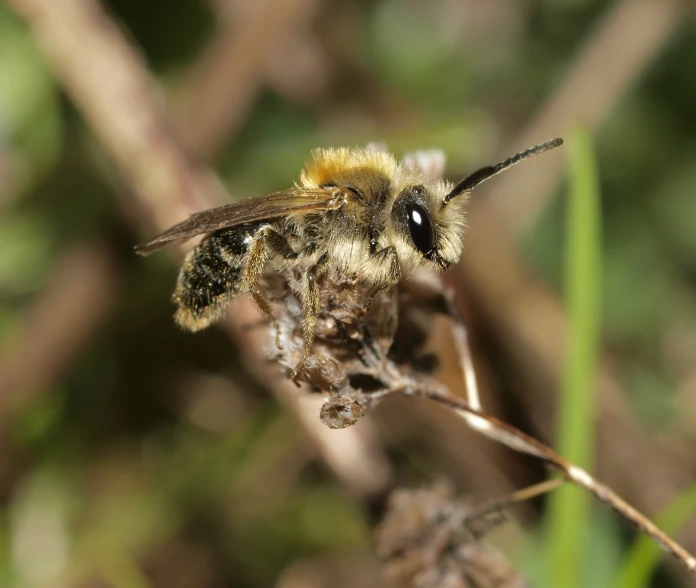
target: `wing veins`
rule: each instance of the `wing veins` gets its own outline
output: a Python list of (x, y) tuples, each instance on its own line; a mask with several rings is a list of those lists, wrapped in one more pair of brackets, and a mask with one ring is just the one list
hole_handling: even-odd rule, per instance
[(320, 211), (338, 207), (338, 202), (336, 188), (315, 190), (291, 189), (221, 206), (194, 214), (147, 242), (136, 247), (136, 252), (141, 255), (148, 255), (164, 247), (179, 244), (196, 236), (245, 223), (276, 218), (302, 212)]

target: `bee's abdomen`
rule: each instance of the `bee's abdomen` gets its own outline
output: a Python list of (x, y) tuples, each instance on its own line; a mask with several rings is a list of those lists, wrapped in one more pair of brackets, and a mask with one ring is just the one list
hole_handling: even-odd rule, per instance
[(222, 316), (229, 301), (239, 291), (241, 271), (253, 232), (253, 228), (245, 225), (212, 233), (193, 250), (188, 254), (180, 272), (173, 300), (178, 307), (175, 316), (176, 322), (186, 330), (197, 331), (205, 328)]

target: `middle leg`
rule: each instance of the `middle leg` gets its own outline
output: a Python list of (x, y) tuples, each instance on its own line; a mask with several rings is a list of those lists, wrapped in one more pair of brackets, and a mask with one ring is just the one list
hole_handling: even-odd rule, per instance
[(300, 295), (300, 299), (303, 315), (303, 355), (300, 361), (293, 370), (290, 377), (296, 384), (305, 367), (308, 360), (312, 353), (313, 344), (315, 336), (316, 324), (319, 312), (320, 298), (317, 280), (325, 269), (325, 258), (322, 257), (317, 264), (311, 267), (307, 272), (304, 286)]
[(272, 312), (271, 306), (263, 289), (259, 284), (259, 280), (272, 254), (278, 255), (288, 259), (296, 257), (297, 255), (284, 237), (270, 226), (265, 226), (257, 231), (253, 237), (247, 253), (241, 277), (241, 290), (250, 293), (259, 308), (274, 328), (276, 333), (276, 347), (282, 350), (280, 327)]

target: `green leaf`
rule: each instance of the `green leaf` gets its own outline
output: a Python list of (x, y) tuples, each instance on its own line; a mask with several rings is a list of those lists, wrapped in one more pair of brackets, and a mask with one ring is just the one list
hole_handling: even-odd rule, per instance
[[(593, 448), (592, 428), (592, 392), (600, 326), (601, 218), (598, 174), (589, 132), (577, 127), (568, 141), (570, 165), (570, 194), (567, 216), (566, 271), (565, 283), (569, 318), (569, 334), (568, 349), (559, 408), (558, 435), (557, 446), (559, 453), (576, 465), (590, 469)], [(558, 490), (551, 496), (547, 524), (547, 536), (549, 559), (549, 586), (577, 587), (586, 585), (582, 580), (583, 554), (589, 517), (589, 494), (580, 488), (568, 486)]]

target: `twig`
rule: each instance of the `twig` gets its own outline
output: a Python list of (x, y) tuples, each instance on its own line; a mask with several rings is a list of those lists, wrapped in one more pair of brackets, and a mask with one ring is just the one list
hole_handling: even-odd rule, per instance
[(182, 87), (181, 108), (178, 116), (184, 141), (191, 151), (210, 160), (240, 127), (261, 89), (269, 56), (275, 55), (281, 43), (288, 40), (288, 36), (302, 20), (312, 13), (312, 5), (318, 0), (264, 0), (253, 4), (251, 13), (242, 26), (234, 26), (229, 17), (221, 20), (219, 29), (207, 47), (203, 55), (186, 76)]
[(28, 23), (56, 76), (78, 107), (93, 131), (114, 160), (129, 185), (138, 196), (148, 195), (144, 201), (135, 200), (147, 213), (152, 214), (154, 226), (168, 226), (213, 201), (222, 201), (222, 194), (214, 192), (210, 175), (190, 165), (189, 160), (173, 141), (171, 126), (163, 117), (151, 115), (162, 111), (163, 104), (159, 91), (149, 76), (138, 53), (125, 39), (118, 27), (98, 3), (88, 0), (6, 0)]
[[(546, 101), (536, 116), (520, 134), (505, 143), (506, 150), (519, 150), (538, 141), (539, 137), (563, 135), (569, 127), (580, 121), (591, 129), (597, 129), (606, 119), (663, 49), (676, 30), (683, 24), (692, 4), (682, 0), (622, 0), (610, 8), (565, 75), (564, 79)], [(530, 228), (553, 194), (562, 177), (565, 157), (557, 151), (540, 161), (532, 162), (501, 178), (496, 185), (482, 200), (482, 209), (502, 227), (518, 236)]]
[[(452, 409), (476, 430), (488, 437), (514, 450), (540, 459), (550, 468), (561, 473), (565, 479), (587, 490), (600, 500), (610, 506), (669, 551), (693, 573), (696, 573), (696, 559), (678, 543), (666, 534), (647, 518), (627, 503), (613, 491), (593, 478), (590, 474), (581, 468), (567, 461), (546, 445), (516, 428), (484, 412), (464, 399), (454, 396), (443, 386), (430, 379), (402, 374), (395, 365), (388, 363), (382, 373), (382, 379), (387, 387), (383, 390), (367, 396), (366, 402), (370, 407), (395, 395), (403, 395), (415, 397), (427, 398)], [(555, 480), (522, 490), (491, 504), (501, 506), (508, 506), (523, 499), (530, 498), (542, 492), (550, 491), (560, 485)], [(472, 365), (466, 360), (462, 360), (466, 371), (472, 370)]]
[[(265, 84), (289, 101), (302, 104), (314, 102), (327, 90), (331, 75), (331, 61), (311, 29), (313, 19), (322, 0), (311, 0), (305, 8), (297, 14), (297, 18), (291, 18), (279, 35), (268, 39), (268, 47), (263, 50), (267, 57), (262, 69)], [(255, 4), (237, 0), (207, 0), (217, 18), (219, 30), (216, 36), (237, 34), (243, 27), (255, 24), (247, 22), (255, 8)], [(228, 75), (223, 69), (219, 75)], [(222, 60), (219, 66), (224, 67)], [(213, 38), (211, 45), (216, 42)]]
[[(449, 392), (437, 388), (416, 385), (393, 389), (391, 393), (402, 393), (407, 395), (424, 397), (454, 409), (468, 421), (472, 415), (479, 419), (485, 420), (489, 425), (488, 431), (494, 433), (496, 439), (514, 450), (534, 456), (546, 462), (548, 466), (558, 471), (571, 482), (587, 490), (600, 500), (614, 509), (659, 543), (689, 569), (692, 573), (696, 573), (696, 559), (680, 545), (639, 512), (628, 504), (610, 489), (596, 480), (584, 470), (568, 462), (546, 445), (505, 423), (472, 407), (468, 402), (453, 396)], [(556, 487), (554, 483), (544, 490), (551, 490), (551, 486)]]

